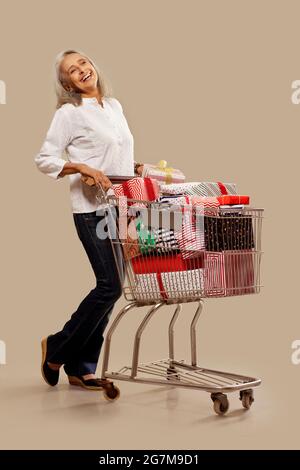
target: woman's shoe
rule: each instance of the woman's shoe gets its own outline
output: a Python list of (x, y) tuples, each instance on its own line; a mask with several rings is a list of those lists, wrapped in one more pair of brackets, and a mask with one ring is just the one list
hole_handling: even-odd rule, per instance
[(68, 375), (68, 379), (71, 386), (72, 385), (79, 386), (88, 390), (96, 391), (103, 390), (105, 387), (109, 382), (108, 380), (104, 379), (94, 378), (96, 379), (85, 379), (81, 376), (72, 376)]
[(43, 377), (45, 381), (48, 385), (53, 386), (57, 385), (59, 378), (59, 369), (57, 370), (51, 369), (47, 363), (47, 343), (48, 337), (42, 339), (41, 343), (42, 351), (42, 355), (41, 372)]

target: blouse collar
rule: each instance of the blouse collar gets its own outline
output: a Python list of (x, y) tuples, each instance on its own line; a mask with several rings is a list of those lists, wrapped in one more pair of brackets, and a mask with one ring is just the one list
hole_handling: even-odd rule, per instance
[[(98, 101), (96, 97), (82, 97), (82, 100), (83, 104), (91, 104), (100, 105), (102, 109), (102, 107)], [(104, 107), (105, 109), (106, 103), (106, 99), (104, 96), (102, 100), (103, 101)]]

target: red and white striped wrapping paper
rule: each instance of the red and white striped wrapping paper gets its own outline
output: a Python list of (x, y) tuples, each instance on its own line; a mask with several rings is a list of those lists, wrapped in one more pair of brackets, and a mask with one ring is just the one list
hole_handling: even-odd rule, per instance
[(114, 194), (118, 197), (125, 196), (129, 199), (134, 199), (144, 201), (153, 201), (157, 200), (160, 194), (160, 190), (159, 185), (157, 181), (151, 178), (143, 178), (137, 177), (124, 182), (121, 184), (117, 184), (113, 185)]
[[(201, 226), (197, 228), (197, 217), (193, 211), (184, 209), (182, 212), (182, 225), (181, 230), (175, 231), (175, 237), (176, 239), (183, 258), (186, 259), (193, 258), (199, 256), (199, 252), (203, 251), (205, 248), (205, 240), (204, 227), (201, 231)], [(202, 219), (203, 221), (203, 216), (199, 215)]]
[(217, 252), (205, 252), (205, 256), (204, 281), (204, 289), (206, 296), (225, 296), (226, 291), (225, 290), (224, 262), (223, 253)]
[(253, 252), (250, 250), (244, 250), (242, 251), (208, 252), (205, 253), (204, 286), (205, 295), (214, 297), (223, 296), (232, 296), (255, 293), (255, 284), (254, 265)]
[(184, 259), (193, 258), (199, 256), (199, 252), (205, 250), (205, 240), (203, 215), (216, 215), (216, 211), (220, 204), (216, 197), (183, 196), (176, 198), (170, 198), (162, 197), (161, 201), (169, 202), (173, 206), (182, 205), (181, 221), (182, 221), (180, 230), (175, 230), (175, 237), (178, 243), (178, 245)]
[(205, 213), (207, 213), (209, 208), (217, 208), (224, 205), (248, 205), (250, 202), (250, 197), (246, 195), (233, 195), (211, 196), (201, 196), (181, 195), (175, 196), (167, 195), (159, 197), (161, 202), (167, 202), (171, 204), (178, 205), (191, 204), (195, 206), (203, 206), (205, 210)]

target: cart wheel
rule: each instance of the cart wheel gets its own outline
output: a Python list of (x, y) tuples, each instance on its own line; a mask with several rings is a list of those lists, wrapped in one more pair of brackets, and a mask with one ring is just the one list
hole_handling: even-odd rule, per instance
[(229, 403), (228, 399), (226, 395), (221, 393), (214, 393), (216, 394), (211, 394), (211, 398), (213, 402), (213, 405), (215, 413), (219, 415), (223, 415), (228, 411), (229, 407)]
[(250, 409), (250, 408), (254, 401), (253, 390), (251, 389), (247, 390), (240, 391), (240, 399), (242, 402), (242, 406), (246, 409)]
[(167, 380), (171, 380), (173, 379), (180, 380), (180, 376), (176, 373), (176, 368), (174, 367), (168, 367), (167, 372)]
[(105, 387), (104, 391), (103, 391), (105, 399), (109, 401), (113, 401), (117, 400), (120, 396), (120, 389), (112, 383), (109, 384), (109, 385)]

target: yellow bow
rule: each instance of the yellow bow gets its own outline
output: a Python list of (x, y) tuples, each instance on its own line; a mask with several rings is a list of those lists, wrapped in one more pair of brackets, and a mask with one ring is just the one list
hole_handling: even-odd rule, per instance
[(170, 167), (167, 167), (167, 161), (163, 160), (160, 160), (158, 163), (156, 168), (165, 173), (165, 183), (168, 184), (172, 183), (173, 178), (172, 174), (173, 174), (174, 169)]

